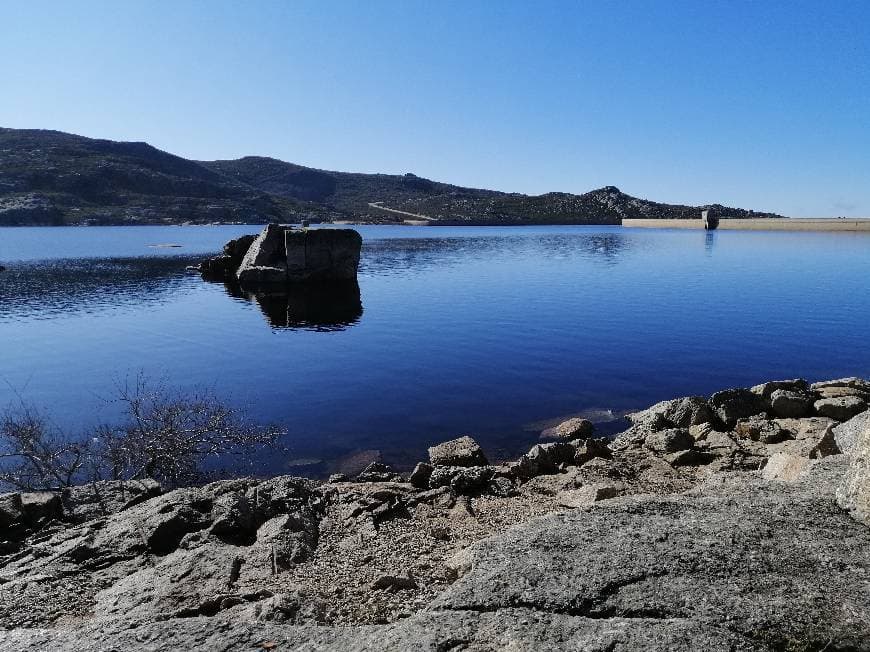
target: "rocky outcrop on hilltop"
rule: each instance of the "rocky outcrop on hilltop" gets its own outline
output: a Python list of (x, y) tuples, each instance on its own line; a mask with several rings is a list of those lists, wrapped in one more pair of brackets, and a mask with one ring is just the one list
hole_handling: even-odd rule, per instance
[[(375, 462), (354, 478), (334, 476), (326, 483), (287, 477), (231, 480), (162, 493), (153, 483), (109, 483), (57, 493), (1, 495), (0, 620), (0, 649), (140, 650), (162, 649), (397, 650), (412, 649), (779, 650), (870, 650), (870, 529), (867, 525), (870, 439), (866, 410), (843, 421), (821, 414), (827, 399), (849, 397), (867, 401), (869, 385), (855, 378), (811, 385), (799, 379), (663, 402), (630, 416), (630, 427), (610, 442), (590, 437), (564, 438), (536, 445), (518, 459), (498, 464), (469, 436), (436, 445), (407, 478)], [(587, 432), (587, 424), (569, 423), (558, 432)]]

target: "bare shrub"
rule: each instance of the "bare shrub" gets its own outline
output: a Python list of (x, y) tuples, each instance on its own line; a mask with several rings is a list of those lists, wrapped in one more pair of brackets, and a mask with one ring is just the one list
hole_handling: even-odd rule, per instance
[(113, 479), (141, 478), (150, 477), (172, 486), (199, 482), (209, 474), (206, 468), (208, 461), (248, 455), (256, 449), (274, 447), (284, 431), (274, 427), (263, 427), (249, 423), (240, 411), (225, 404), (209, 393), (200, 391), (187, 395), (179, 395), (160, 385), (152, 387), (140, 377), (132, 388), (127, 385), (119, 388), (119, 400), (124, 404), (127, 422), (117, 427), (101, 427), (94, 438), (104, 475)]
[(118, 400), (123, 404), (126, 417), (122, 424), (100, 426), (95, 431), (73, 439), (54, 429), (37, 411), (23, 406), (5, 413), (0, 430), (0, 482), (22, 490), (55, 489), (93, 480), (154, 478), (166, 486), (181, 486), (201, 482), (220, 474), (229, 459), (246, 459), (258, 449), (274, 448), (284, 432), (276, 427), (263, 427), (248, 422), (242, 412), (219, 400), (208, 392), (180, 393), (161, 385), (151, 386), (140, 376), (132, 386), (125, 384), (119, 387)]
[(0, 483), (22, 490), (40, 490), (67, 486), (85, 481), (88, 466), (92, 461), (92, 452), (89, 441), (74, 441), (67, 438), (42, 415), (23, 403), (17, 407), (8, 409), (0, 418)]

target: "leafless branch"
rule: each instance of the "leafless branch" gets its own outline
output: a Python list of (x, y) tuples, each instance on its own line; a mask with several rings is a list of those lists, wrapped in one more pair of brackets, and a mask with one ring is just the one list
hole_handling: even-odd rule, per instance
[(46, 489), (66, 486), (94, 479), (127, 479), (151, 477), (170, 487), (203, 482), (218, 460), (249, 455), (256, 450), (275, 447), (283, 431), (275, 427), (263, 427), (249, 423), (241, 412), (204, 391), (187, 395), (172, 391), (161, 384), (150, 386), (140, 374), (135, 382), (118, 385), (119, 399), (127, 418), (119, 425), (98, 427), (88, 436), (70, 440), (51, 430), (40, 414), (25, 407), (5, 413), (0, 424), (0, 482), (21, 489)]

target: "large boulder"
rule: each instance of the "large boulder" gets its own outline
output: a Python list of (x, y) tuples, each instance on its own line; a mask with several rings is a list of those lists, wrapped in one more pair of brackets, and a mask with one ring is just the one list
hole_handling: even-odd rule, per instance
[(857, 442), (859, 436), (866, 428), (870, 427), (870, 409), (857, 415), (845, 422), (833, 428), (833, 434), (838, 447), (843, 453), (850, 454), (853, 450)]
[(477, 466), (486, 466), (488, 462), (479, 444), (469, 436), (463, 436), (456, 439), (441, 443), (428, 449), (431, 465), (436, 466), (462, 466), (466, 467)]
[(870, 381), (856, 377), (849, 377), (838, 379), (813, 383), (810, 387), (811, 389), (823, 392), (833, 388), (846, 388), (870, 394)]
[(271, 224), (266, 226), (251, 244), (240, 264), (237, 273), (238, 281), (244, 285), (251, 286), (286, 283), (287, 279), (287, 260), (285, 246), (285, 235), (286, 227), (275, 224)]
[(217, 281), (222, 281), (234, 278), (238, 266), (229, 255), (220, 255), (204, 261), (199, 265), (199, 271), (206, 280)]
[(837, 491), (837, 501), (840, 506), (848, 511), (857, 520), (870, 527), (870, 426), (865, 426), (858, 436), (854, 445), (851, 449), (849, 466), (842, 482)]
[(228, 547), (209, 543), (192, 550), (177, 550), (157, 560), (153, 566), (147, 566), (124, 578), (97, 594), (95, 613), (97, 617), (122, 616), (132, 618), (167, 618), (217, 612), (233, 598), (239, 597), (234, 585), (238, 578), (238, 568), (247, 551), (233, 546)]
[(408, 482), (414, 487), (420, 489), (428, 488), (429, 484), (429, 480), (433, 471), (433, 466), (425, 462), (421, 462), (416, 464), (408, 477)]
[(21, 493), (6, 493), (0, 495), (0, 531), (8, 528), (14, 523), (18, 522), (23, 516), (23, 511)]
[(781, 425), (779, 421), (756, 416), (739, 420), (735, 426), (734, 433), (739, 437), (746, 438), (766, 444), (774, 444), (789, 439), (793, 439), (795, 435)]
[(776, 480), (788, 482), (795, 482), (808, 469), (812, 461), (805, 457), (797, 456), (789, 453), (779, 452), (771, 456), (767, 463), (762, 471), (762, 476), (767, 480)]
[(372, 462), (363, 469), (356, 477), (356, 482), (388, 482), (401, 481), (402, 477), (389, 466), (381, 462)]
[(258, 236), (255, 233), (250, 235), (244, 235), (238, 238), (229, 241), (224, 245), (223, 250), (224, 255), (228, 256), (232, 262), (236, 267), (240, 266), (244, 258), (251, 246)]
[(561, 465), (574, 464), (577, 457), (578, 447), (571, 443), (561, 441), (535, 445), (521, 459), (528, 462), (529, 469), (532, 471), (532, 475), (537, 475), (556, 472)]
[(743, 419), (760, 414), (766, 410), (766, 404), (760, 395), (748, 389), (740, 388), (722, 390), (712, 395), (710, 402), (721, 421), (729, 428), (733, 428), (739, 419)]
[(806, 458), (815, 459), (839, 454), (841, 451), (838, 446), (833, 433), (833, 426), (837, 423), (825, 417), (809, 417), (801, 419), (777, 419), (773, 421), (776, 427), (788, 434), (784, 438), (781, 433), (779, 437), (772, 438), (768, 437), (765, 443), (764, 451), (767, 457), (779, 452), (787, 453)]
[(687, 429), (679, 428), (675, 428), (656, 432), (649, 435), (645, 441), (645, 446), (654, 452), (663, 454), (676, 452), (691, 449), (694, 445), (694, 440), (690, 435)]
[(433, 489), (440, 487), (450, 487), (456, 493), (462, 495), (479, 493), (485, 490), (493, 477), (494, 469), (488, 466), (434, 466), (429, 479), (429, 486)]
[(700, 396), (691, 396), (660, 402), (642, 411), (627, 415), (628, 419), (634, 424), (648, 427), (653, 430), (657, 430), (669, 428), (684, 428), (714, 421), (716, 417), (707, 400)]
[(236, 278), (237, 272), (251, 246), (258, 236), (253, 234), (244, 236), (228, 241), (223, 248), (223, 254), (204, 261), (199, 265), (199, 270), (205, 279), (215, 281), (227, 281)]
[(804, 392), (809, 388), (807, 381), (803, 379), (792, 379), (790, 380), (770, 381), (752, 387), (751, 391), (757, 394), (766, 400), (770, 399), (773, 392), (780, 390)]
[(288, 281), (347, 281), (356, 279), (362, 242), (360, 234), (352, 229), (317, 229), (315, 230), (289, 230), (285, 231), (286, 261)]
[(160, 494), (162, 489), (159, 483), (151, 478), (141, 480), (117, 481), (103, 481), (65, 488), (60, 495), (64, 521), (79, 523), (117, 513)]
[(827, 417), (843, 422), (847, 421), (858, 414), (867, 410), (867, 403), (863, 398), (856, 396), (840, 396), (820, 399), (814, 403), (814, 409), (819, 415)]
[(562, 422), (555, 426), (544, 430), (541, 434), (541, 438), (550, 438), (570, 440), (580, 438), (587, 438), (592, 436), (594, 429), (593, 423), (587, 419), (576, 417)]
[(56, 519), (62, 518), (61, 499), (55, 492), (45, 491), (42, 492), (23, 493), (21, 496), (21, 504), (23, 515), (30, 524), (35, 524)]
[(801, 418), (811, 413), (816, 396), (806, 391), (782, 389), (777, 389), (770, 394), (770, 404), (772, 412), (778, 417), (785, 418)]
[(270, 223), (249, 245), (247, 236), (226, 244), (225, 255), (234, 264), (243, 248), (247, 248), (238, 265), (237, 278), (244, 287), (271, 286), (282, 284), (315, 281), (356, 281), (362, 241), (359, 233), (351, 229), (297, 229)]

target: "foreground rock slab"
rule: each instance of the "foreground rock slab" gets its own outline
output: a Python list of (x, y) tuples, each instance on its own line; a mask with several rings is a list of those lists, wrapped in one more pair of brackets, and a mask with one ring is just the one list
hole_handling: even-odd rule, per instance
[[(566, 514), (542, 517), (475, 546), (470, 571), (429, 608), (448, 611), (499, 612), (513, 605), (539, 612), (599, 619), (654, 619), (665, 630), (677, 623), (707, 632), (718, 645), (737, 645), (748, 649), (868, 649), (870, 626), (870, 530), (849, 519), (833, 502), (833, 491), (844, 469), (845, 459), (841, 456), (815, 462), (805, 481), (789, 485), (768, 482), (745, 474), (724, 474), (687, 496), (635, 496), (619, 498)], [(663, 640), (651, 641), (656, 649), (698, 649)], [(616, 633), (609, 644), (621, 640)]]
[(855, 519), (870, 527), (870, 425), (867, 425), (857, 438), (851, 450), (849, 467), (837, 492), (837, 499), (840, 506), (850, 512)]
[(419, 612), (392, 624), (339, 627), (299, 623), (291, 609), (275, 610), (249, 604), (231, 605), (212, 618), (200, 614), (156, 620), (111, 617), (54, 629), (20, 629), (0, 634), (0, 650), (42, 649), (89, 650), (218, 650), (255, 649), (302, 650), (594, 650), (870, 650), (870, 529), (850, 518), (834, 501), (834, 492), (849, 462), (845, 455), (814, 460), (800, 480), (793, 483), (767, 482), (755, 473), (721, 473), (687, 494), (665, 496), (637, 495), (604, 500), (584, 508), (538, 518), (478, 543), (468, 550), (461, 577)]

